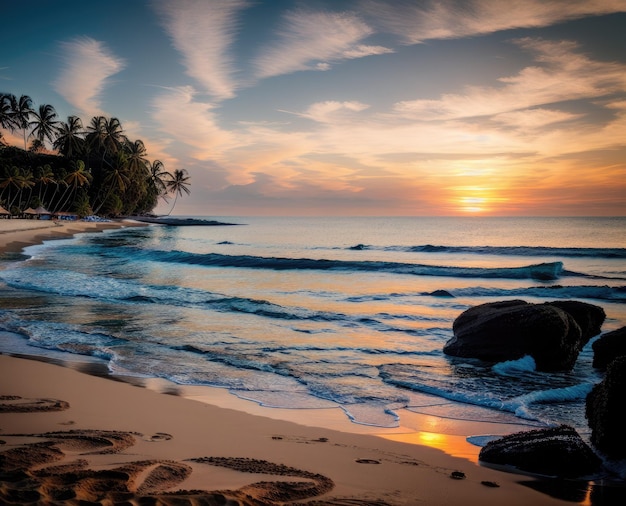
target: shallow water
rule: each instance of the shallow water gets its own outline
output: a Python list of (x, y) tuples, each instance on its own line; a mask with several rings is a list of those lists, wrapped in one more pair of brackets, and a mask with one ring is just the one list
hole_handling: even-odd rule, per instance
[(441, 348), (452, 335), (452, 322), (465, 309), (484, 302), (512, 299), (540, 302), (570, 298), (602, 306), (608, 315), (602, 332), (626, 326), (626, 218), (258, 218), (230, 217), (219, 220), (242, 225), (225, 227), (131, 227), (28, 247), (21, 261), (6, 259), (0, 273), (1, 327), (23, 336), (20, 341), (0, 336), (0, 351), (23, 350), (45, 356), (59, 353), (88, 356), (104, 362), (113, 374), (169, 380), (184, 385), (206, 385), (227, 388), (232, 394), (273, 408), (341, 407), (352, 422), (381, 427), (398, 426), (399, 409), (459, 419), (538, 425), (569, 423), (585, 434), (584, 397), (601, 376), (591, 367), (592, 351), (588, 343), (572, 372), (553, 374), (535, 372), (531, 359), (498, 365), (444, 356)]

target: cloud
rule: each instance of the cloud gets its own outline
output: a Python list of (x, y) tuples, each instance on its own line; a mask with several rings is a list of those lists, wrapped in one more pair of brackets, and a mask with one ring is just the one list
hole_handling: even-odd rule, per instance
[(88, 37), (81, 37), (61, 44), (63, 63), (61, 74), (53, 84), (55, 89), (65, 100), (87, 116), (91, 117), (103, 114), (100, 99), (109, 78), (125, 68), (125, 61), (112, 54), (103, 43)]
[(330, 62), (392, 52), (392, 50), (381, 46), (371, 46), (360, 44), (363, 39), (373, 34), (373, 30), (354, 13), (324, 12), (316, 12), (304, 10), (286, 12), (283, 27), (275, 44), (263, 50), (255, 61), (257, 78), (265, 78), (299, 71), (319, 69), (326, 70)]
[(576, 114), (563, 111), (546, 109), (541, 108), (508, 112), (494, 116), (493, 120), (502, 124), (522, 129), (534, 129), (561, 122), (581, 118), (583, 114)]
[(384, 29), (401, 36), (407, 44), (416, 44), (432, 39), (444, 39), (459, 38), (518, 28), (536, 28), (549, 26), (564, 21), (595, 15), (600, 15), (619, 12), (626, 12), (626, 8), (622, 0), (573, 0), (569, 1), (523, 0), (512, 0), (505, 2), (497, 0), (433, 0), (420, 2), (408, 1), (394, 3), (394, 8), (389, 8), (389, 3), (374, 0), (364, 5), (366, 13)]
[(201, 102), (195, 100), (196, 91), (191, 87), (185, 86), (165, 90), (154, 98), (152, 102), (153, 110), (152, 116), (162, 133), (171, 139), (183, 145), (182, 151), (185, 152), (192, 148), (188, 155), (200, 160), (219, 159), (221, 152), (232, 144), (233, 138), (231, 133), (222, 129), (218, 124), (218, 118), (214, 111), (215, 106), (209, 103)]
[(356, 101), (346, 101), (342, 102), (334, 101), (326, 101), (311, 104), (304, 113), (293, 113), (299, 116), (310, 119), (317, 122), (326, 123), (339, 120), (346, 117), (346, 113), (350, 113), (359, 112), (368, 109), (369, 105)]
[(157, 0), (155, 4), (157, 10), (162, 16), (166, 30), (172, 39), (174, 47), (183, 55), (183, 62), (187, 69), (187, 74), (197, 80), (200, 85), (216, 99), (227, 99), (234, 97), (237, 86), (234, 76), (235, 72), (234, 59), (230, 52), (230, 47), (234, 41), (238, 26), (237, 19), (239, 12), (250, 5), (244, 0), (177, 0), (173, 2), (165, 0)]
[(436, 100), (421, 99), (396, 103), (395, 110), (399, 113), (408, 117), (425, 121), (459, 119), (498, 114), (558, 102), (601, 97), (626, 90), (626, 66), (619, 63), (595, 61), (577, 51), (576, 43), (564, 41), (557, 42), (526, 38), (516, 41), (521, 47), (535, 52), (537, 65), (524, 68), (517, 75), (499, 78), (500, 86), (482, 87), (475, 86), (466, 88), (464, 94), (447, 94)]

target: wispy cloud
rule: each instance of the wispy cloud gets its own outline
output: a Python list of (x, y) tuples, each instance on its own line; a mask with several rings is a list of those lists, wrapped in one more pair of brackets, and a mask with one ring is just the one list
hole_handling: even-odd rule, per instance
[(346, 101), (342, 102), (334, 101), (325, 101), (312, 104), (303, 113), (291, 113), (302, 117), (310, 119), (317, 122), (324, 123), (336, 122), (342, 118), (347, 119), (345, 116), (352, 117), (352, 114), (368, 109), (369, 105), (356, 101)]
[(418, 2), (410, 1), (397, 1), (391, 9), (389, 3), (376, 0), (365, 3), (365, 12), (379, 23), (382, 28), (398, 35), (409, 45), (432, 39), (446, 39), (470, 36), (517, 28), (534, 28), (550, 26), (556, 23), (587, 16), (607, 14), (626, 11), (626, 6), (622, 0), (575, 0), (567, 1), (525, 0), (513, 0), (505, 2), (497, 0), (434, 0)]
[(183, 62), (187, 69), (187, 74), (197, 80), (200, 85), (216, 99), (228, 99), (234, 96), (237, 86), (234, 76), (236, 70), (230, 48), (236, 36), (238, 14), (250, 4), (244, 0), (178, 0), (174, 2), (163, 0), (157, 0), (155, 4), (157, 10), (162, 16), (166, 30), (172, 39), (174, 47), (183, 55)]
[(124, 60), (116, 56), (101, 42), (88, 37), (81, 37), (61, 44), (63, 64), (61, 70), (61, 74), (53, 84), (55, 90), (82, 113), (88, 116), (94, 116), (102, 114), (101, 95), (110, 77), (124, 69), (126, 64)]
[(572, 42), (556, 42), (531, 39), (522, 39), (517, 41), (518, 45), (535, 52), (537, 65), (526, 67), (516, 75), (499, 78), (501, 85), (488, 87), (467, 87), (462, 94), (447, 94), (436, 100), (424, 99), (399, 102), (396, 106), (396, 111), (408, 117), (423, 120), (447, 120), (492, 115), (564, 101), (603, 97), (613, 93), (626, 91), (626, 66), (618, 63), (596, 61), (577, 51), (577, 45)]
[(278, 35), (278, 41), (273, 45), (263, 50), (255, 62), (258, 78), (264, 78), (306, 70), (327, 70), (331, 62), (393, 52), (388, 47), (364, 45), (360, 42), (375, 32), (354, 13), (323, 12), (319, 11), (299, 10), (289, 12), (284, 15), (283, 26)]
[(229, 147), (233, 141), (232, 134), (219, 127), (213, 104), (196, 101), (194, 89), (188, 86), (172, 89), (166, 89), (152, 100), (153, 118), (162, 133), (168, 138), (176, 141), (182, 145), (182, 151), (199, 160), (206, 160), (210, 158), (219, 159), (221, 151)]

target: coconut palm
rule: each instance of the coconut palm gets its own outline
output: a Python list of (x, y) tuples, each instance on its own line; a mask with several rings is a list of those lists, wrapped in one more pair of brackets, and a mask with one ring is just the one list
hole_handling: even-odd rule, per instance
[(104, 134), (103, 143), (105, 150), (105, 156), (107, 153), (114, 154), (121, 150), (127, 139), (123, 133), (123, 128), (118, 118), (110, 118), (104, 122)]
[(55, 175), (50, 165), (46, 164), (41, 166), (36, 169), (36, 180), (39, 187), (38, 199), (44, 206), (48, 185), (52, 184), (56, 184)]
[(3, 92), (0, 96), (0, 127), (6, 129), (13, 130), (14, 126), (12, 114), (12, 98), (11, 100), (12, 95)]
[(103, 116), (96, 116), (91, 119), (89, 126), (87, 126), (85, 139), (87, 146), (90, 151), (99, 152), (103, 146), (103, 141), (105, 134), (105, 128), (106, 118)]
[(128, 159), (126, 154), (122, 152), (118, 152), (112, 162), (112, 167), (108, 170), (104, 179), (103, 184), (107, 189), (105, 194), (95, 211), (96, 215), (108, 200), (114, 190), (116, 189), (121, 193), (125, 192), (128, 186), (132, 182), (129, 176), (128, 163)]
[[(17, 166), (5, 167), (4, 172), (0, 178), (0, 188), (2, 188), (2, 192), (0, 194), (0, 201), (4, 198), (5, 193), (8, 189), (7, 198), (7, 204), (6, 208), (10, 211), (17, 195), (22, 186), (22, 174), (20, 170)], [(12, 199), (11, 197), (11, 190), (16, 190)]]
[(93, 117), (87, 129), (86, 141), (89, 149), (94, 152), (101, 154), (101, 160), (102, 164), (109, 163), (107, 158), (114, 155), (121, 150), (123, 145), (127, 140), (123, 133), (123, 130), (120, 121), (116, 118), (107, 118), (103, 116)]
[(148, 154), (144, 144), (140, 139), (133, 142), (127, 140), (123, 145), (123, 149), (126, 155), (127, 155), (128, 169), (131, 173), (142, 174), (146, 173), (149, 162), (146, 156)]
[(79, 160), (70, 162), (71, 171), (67, 175), (64, 180), (67, 185), (67, 189), (71, 189), (62, 205), (58, 209), (65, 209), (69, 202), (71, 196), (76, 194), (77, 190), (85, 185), (89, 184), (91, 180), (91, 175), (85, 168), (85, 163), (81, 160)]
[(156, 190), (156, 196), (166, 196), (167, 194), (166, 178), (170, 175), (165, 169), (164, 164), (160, 160), (156, 160), (149, 164), (149, 179), (151, 186)]
[(10, 95), (11, 109), (11, 116), (13, 125), (13, 129), (19, 129), (23, 131), (24, 145), (24, 149), (26, 150), (27, 129), (28, 129), (30, 116), (33, 112), (32, 103), (32, 99), (26, 95), (22, 95), (18, 100), (14, 95)]
[(80, 118), (72, 115), (68, 117), (66, 123), (62, 122), (58, 125), (56, 138), (53, 143), (53, 147), (59, 151), (63, 155), (70, 158), (83, 153), (84, 145), (85, 141), (82, 137), (83, 133), (83, 126)]
[(176, 204), (178, 196), (182, 196), (183, 192), (189, 195), (190, 193), (189, 184), (189, 178), (188, 173), (186, 169), (176, 169), (174, 172), (166, 182), (167, 190), (175, 195), (175, 198), (171, 208), (167, 216), (169, 216), (173, 210)]
[[(32, 196), (32, 191), (36, 183), (31, 169), (26, 169), (22, 171), (22, 172), (19, 196), (18, 202), (18, 206), (22, 209), (29, 206), (30, 200)], [(25, 189), (29, 191), (28, 197), (25, 199), (22, 198)]]
[(39, 111), (34, 111), (30, 114), (34, 119), (28, 123), (28, 126), (32, 128), (30, 135), (39, 141), (43, 144), (47, 138), (52, 143), (55, 139), (58, 128), (59, 121), (56, 120), (57, 114), (53, 106), (46, 104), (39, 105)]

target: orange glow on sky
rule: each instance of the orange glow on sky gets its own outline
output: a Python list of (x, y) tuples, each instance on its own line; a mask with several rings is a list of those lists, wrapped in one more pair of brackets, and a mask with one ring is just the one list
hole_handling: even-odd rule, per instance
[[(257, 2), (205, 0), (134, 2), (125, 19), (134, 29), (118, 31), (115, 7), (127, 6), (120, 0), (104, 3), (90, 2), (79, 22), (47, 2), (38, 1), (28, 22), (44, 27), (24, 39), (17, 26), (6, 25), (0, 35), (0, 44), (8, 48), (0, 70), (1, 92), (30, 95), (35, 105), (53, 104), (62, 120), (78, 114), (86, 125), (95, 114), (119, 118), (129, 138), (144, 140), (150, 159), (160, 159), (168, 171), (185, 168), (191, 176), (192, 194), (176, 204), (178, 215), (556, 215), (626, 216), (626, 52), (626, 6), (613, 2), (548, 2), (530, 0), (518, 4), (512, 17), (508, 3), (468, 0), (460, 10), (458, 2), (392, 2), (387, 0), (328, 2)], [(22, 15), (18, 3), (11, 2), (2, 11), (8, 20)], [(5, 141), (22, 147), (21, 132), (2, 131)]]

